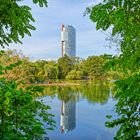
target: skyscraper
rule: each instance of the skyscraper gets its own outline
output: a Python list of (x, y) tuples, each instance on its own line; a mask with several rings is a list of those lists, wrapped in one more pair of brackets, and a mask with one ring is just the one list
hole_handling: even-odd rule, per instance
[(63, 25), (62, 23), (61, 30), (61, 41), (62, 53), (62, 57), (66, 55), (70, 57), (75, 57), (76, 55), (76, 32), (75, 28), (69, 25)]

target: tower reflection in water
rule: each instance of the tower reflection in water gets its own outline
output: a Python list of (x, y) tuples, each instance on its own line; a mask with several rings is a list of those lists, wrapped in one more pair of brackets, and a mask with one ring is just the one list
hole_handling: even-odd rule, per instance
[(75, 129), (76, 125), (76, 101), (72, 100), (68, 100), (70, 101), (62, 101), (61, 114), (60, 127), (61, 125), (61, 133), (65, 133), (69, 131), (73, 131), (71, 130)]

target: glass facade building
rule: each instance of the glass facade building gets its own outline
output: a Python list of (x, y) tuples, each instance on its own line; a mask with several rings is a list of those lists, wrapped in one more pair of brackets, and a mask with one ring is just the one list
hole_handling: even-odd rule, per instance
[(70, 57), (75, 57), (76, 55), (76, 31), (74, 27), (69, 25), (63, 25), (62, 23), (61, 30), (61, 41), (62, 53), (62, 57), (66, 55)]

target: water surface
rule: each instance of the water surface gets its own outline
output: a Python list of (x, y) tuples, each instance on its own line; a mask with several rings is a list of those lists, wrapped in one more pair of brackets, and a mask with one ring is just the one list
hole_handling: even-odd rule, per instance
[(49, 130), (48, 135), (51, 140), (113, 140), (113, 136), (114, 136), (116, 132), (116, 128), (107, 128), (105, 127), (105, 123), (107, 120), (105, 116), (109, 114), (113, 114), (115, 116), (114, 112), (113, 111), (115, 103), (112, 92), (111, 93), (111, 88), (108, 83), (104, 82), (97, 82), (99, 83), (82, 84), (81, 86), (65, 87), (47, 87), (44, 94), (46, 94), (39, 98), (42, 100), (43, 98), (43, 103), (51, 106), (51, 113), (55, 115), (55, 119), (57, 127), (54, 131), (50, 131)]

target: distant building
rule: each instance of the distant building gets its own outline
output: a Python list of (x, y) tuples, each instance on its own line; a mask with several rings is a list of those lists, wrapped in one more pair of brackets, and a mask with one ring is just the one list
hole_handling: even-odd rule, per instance
[(61, 116), (60, 127), (61, 125), (61, 133), (63, 133), (69, 131), (73, 131), (71, 130), (75, 129), (76, 125), (76, 101), (70, 100), (69, 101), (65, 102), (67, 101), (62, 101)]
[(76, 55), (76, 32), (75, 28), (69, 25), (66, 25), (66, 26), (62, 24), (61, 29), (61, 41), (62, 53), (62, 57), (66, 55), (70, 57), (75, 57)]

